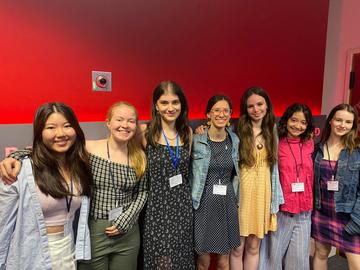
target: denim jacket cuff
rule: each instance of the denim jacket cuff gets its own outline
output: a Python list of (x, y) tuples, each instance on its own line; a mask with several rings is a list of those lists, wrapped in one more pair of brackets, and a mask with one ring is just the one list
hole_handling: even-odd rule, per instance
[(352, 220), (350, 220), (346, 225), (344, 229), (345, 229), (345, 230), (348, 234), (353, 235), (360, 234), (360, 226), (357, 224)]

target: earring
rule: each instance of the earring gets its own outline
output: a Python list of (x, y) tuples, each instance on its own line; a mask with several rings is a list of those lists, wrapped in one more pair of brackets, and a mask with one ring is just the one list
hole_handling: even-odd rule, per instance
[(209, 117), (207, 120), (207, 124), (206, 122), (207, 126), (211, 126), (211, 119)]
[(231, 125), (230, 120), (229, 120), (226, 125), (228, 127)]

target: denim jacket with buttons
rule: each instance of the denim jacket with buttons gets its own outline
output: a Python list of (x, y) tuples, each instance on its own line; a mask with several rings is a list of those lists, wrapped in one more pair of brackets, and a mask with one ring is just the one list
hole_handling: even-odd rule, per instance
[[(208, 129), (205, 129), (204, 134), (198, 134), (194, 135), (193, 140), (192, 152), (191, 159), (190, 176), (189, 176), (192, 193), (192, 200), (194, 209), (198, 209), (203, 192), (208, 172), (210, 161), (211, 154), (211, 150), (209, 145), (207, 141)], [(236, 134), (228, 128), (226, 130), (232, 142), (232, 158), (234, 166), (236, 173), (232, 181), (234, 190), (238, 201), (239, 201), (239, 155), (238, 151), (239, 147), (239, 140)]]
[[(355, 148), (350, 155), (350, 152), (344, 148), (340, 153), (337, 163), (337, 169), (335, 177), (335, 180), (339, 181), (339, 191), (334, 192), (335, 208), (336, 213), (337, 212), (349, 213), (351, 218), (345, 227), (346, 232), (352, 235), (356, 234), (360, 234), (360, 185), (359, 181), (360, 171), (360, 149)], [(318, 144), (314, 152), (314, 162), (315, 188), (314, 192), (315, 196), (314, 204), (316, 209), (321, 209), (320, 170), (320, 163), (324, 156), (324, 144)]]
[[(52, 269), (47, 235), (47, 231), (43, 214), (37, 194), (35, 181), (32, 171), (32, 167), (29, 159), (24, 159), (18, 180), (11, 185), (5, 185), (0, 179), (0, 269), (47, 269)], [(87, 260), (91, 259), (90, 235), (87, 221), (89, 210), (89, 197), (83, 196), (80, 210), (77, 230), (76, 234), (75, 257), (76, 260)], [(73, 220), (69, 220), (70, 224), (72, 224)]]

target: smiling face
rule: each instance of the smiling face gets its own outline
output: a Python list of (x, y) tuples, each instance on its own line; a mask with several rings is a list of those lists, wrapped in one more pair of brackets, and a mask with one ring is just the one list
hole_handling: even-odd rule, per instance
[(64, 116), (63, 114), (57, 112), (53, 112), (48, 118), (45, 123), (45, 125), (42, 131), (42, 141), (46, 147), (57, 155), (64, 156), (74, 143), (76, 139), (76, 134), (75, 130)]
[(121, 104), (121, 105), (113, 107), (107, 120), (107, 126), (113, 139), (118, 142), (127, 142), (134, 136), (136, 132), (137, 122), (137, 115), (135, 111), (132, 107), (125, 104)]
[(286, 126), (287, 132), (287, 136), (291, 138), (299, 138), (306, 130), (308, 124), (304, 113), (301, 111), (296, 111), (298, 112), (294, 112), (292, 116), (288, 119)]
[(332, 119), (329, 122), (331, 129), (331, 134), (338, 137), (342, 137), (350, 132), (353, 126), (354, 120), (354, 114), (345, 110), (337, 110)]
[(247, 100), (246, 105), (247, 103), (247, 111), (248, 115), (253, 122), (261, 122), (265, 116), (267, 112), (267, 105), (265, 99), (261, 96), (256, 94), (252, 94)]
[(181, 112), (181, 103), (179, 97), (175, 94), (169, 91), (168, 91), (161, 95), (160, 97), (156, 102), (156, 109), (159, 114), (160, 114), (162, 121), (169, 123), (175, 122), (176, 120), (179, 116)]
[(211, 109), (207, 114), (207, 116), (210, 120), (211, 126), (215, 126), (214, 127), (219, 129), (224, 128), (226, 127), (230, 119), (231, 115), (231, 110), (229, 104), (226, 100), (221, 100), (217, 102), (216, 102)]

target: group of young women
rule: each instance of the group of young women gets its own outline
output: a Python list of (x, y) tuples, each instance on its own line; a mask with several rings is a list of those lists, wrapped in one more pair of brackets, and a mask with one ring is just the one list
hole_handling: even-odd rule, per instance
[[(227, 96), (217, 95), (210, 98), (206, 107), (207, 127), (197, 128), (194, 136), (188, 122), (188, 105), (182, 89), (173, 81), (163, 81), (154, 89), (152, 101), (152, 120), (147, 124), (139, 124), (136, 110), (130, 103), (118, 102), (110, 107), (106, 120), (109, 138), (87, 142), (72, 109), (61, 103), (46, 103), (39, 108), (34, 118), (34, 136), (32, 150), (16, 152), (0, 163), (2, 178), (0, 182), (0, 269), (136, 269), (141, 237), (143, 269), (208, 269), (213, 254), (215, 254), (217, 269), (309, 269), (309, 252), (310, 234), (315, 240), (314, 269), (325, 269), (331, 245), (345, 252), (351, 269), (360, 269), (360, 143), (357, 135), (358, 121), (357, 113), (349, 104), (340, 104), (331, 111), (326, 121), (320, 142), (315, 148), (311, 110), (305, 104), (294, 104), (288, 107), (277, 125), (269, 96), (261, 87), (248, 88), (241, 98), (240, 117), (235, 133), (231, 128), (232, 103)], [(139, 213), (144, 210), (143, 231), (139, 230)]]

